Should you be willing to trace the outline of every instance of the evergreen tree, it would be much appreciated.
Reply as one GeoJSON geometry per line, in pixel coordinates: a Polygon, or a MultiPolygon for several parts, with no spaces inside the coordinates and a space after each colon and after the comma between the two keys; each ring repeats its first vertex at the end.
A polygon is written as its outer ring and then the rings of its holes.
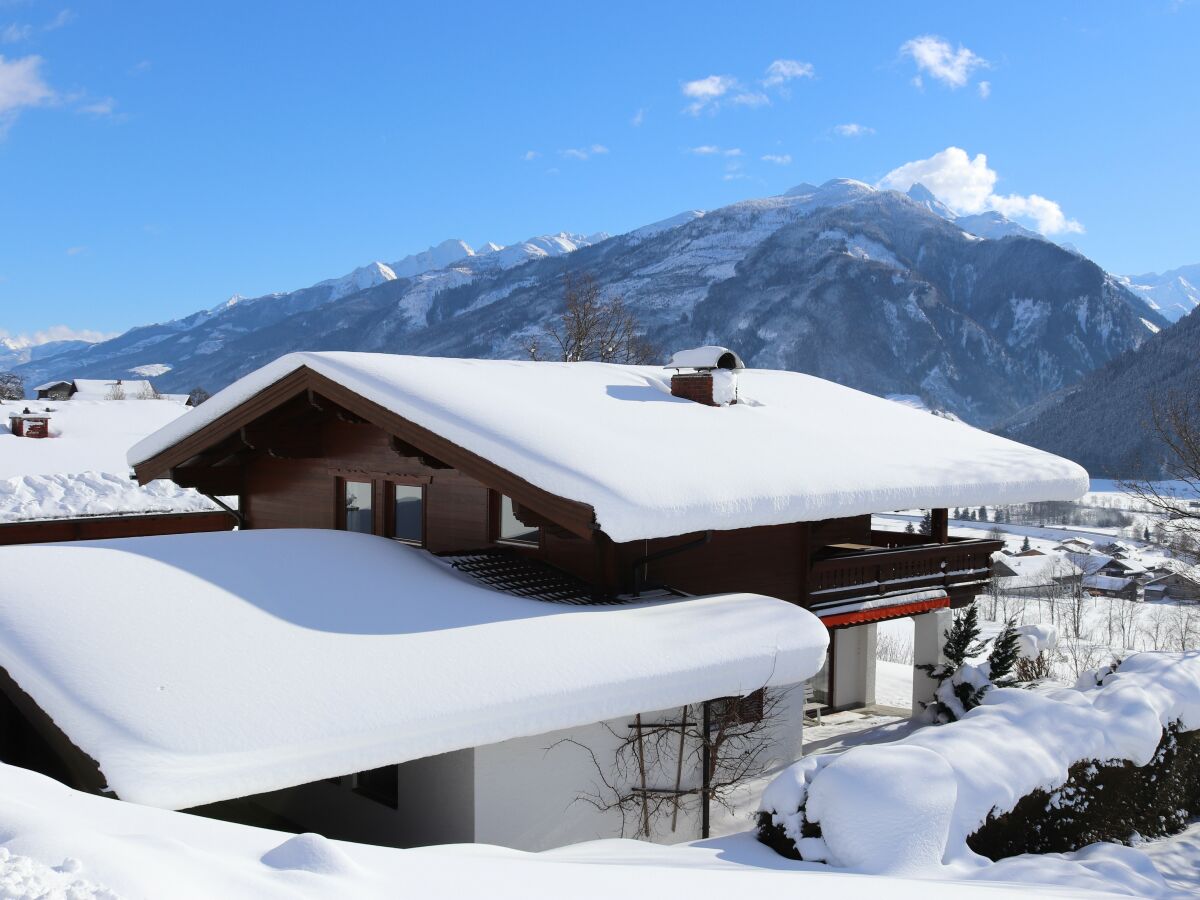
{"type": "Polygon", "coordinates": [[[986,506],[980,506],[978,512],[978,521],[987,522],[989,519],[988,512],[986,506]]]}
{"type": "Polygon", "coordinates": [[[953,518],[957,520],[962,518],[962,512],[961,508],[954,508],[953,518]]]}
{"type": "Polygon", "coordinates": [[[947,663],[957,670],[968,658],[976,656],[983,652],[984,644],[979,640],[980,632],[978,621],[978,612],[976,604],[972,603],[962,614],[956,618],[950,629],[943,632],[946,639],[943,650],[947,663]]]}
{"type": "Polygon", "coordinates": [[[932,532],[932,520],[930,511],[925,511],[920,522],[919,531],[922,535],[930,535],[932,532]]]}
{"type": "Polygon", "coordinates": [[[1023,552],[1030,551],[1031,547],[1030,541],[1028,535],[1026,535],[1023,540],[1021,547],[1021,551],[1023,552]]]}
{"type": "Polygon", "coordinates": [[[989,656],[989,680],[996,686],[1003,686],[1015,682],[1014,670],[1020,655],[1019,638],[1014,619],[1009,619],[993,643],[989,656]]]}
{"type": "Polygon", "coordinates": [[[942,723],[958,720],[958,712],[942,699],[946,685],[964,712],[979,705],[984,695],[991,685],[985,681],[981,685],[973,679],[957,677],[969,659],[981,655],[986,646],[979,638],[980,634],[977,606],[973,602],[944,633],[943,655],[947,658],[945,664],[923,664],[916,667],[937,682],[936,699],[925,706],[934,713],[935,722],[942,723]]]}
{"type": "Polygon", "coordinates": [[[1149,527],[1145,526],[1143,533],[1143,539],[1145,542],[1149,542],[1151,537],[1149,527]]]}
{"type": "Polygon", "coordinates": [[[913,523],[910,521],[906,523],[905,532],[909,534],[915,534],[915,529],[913,523]]]}

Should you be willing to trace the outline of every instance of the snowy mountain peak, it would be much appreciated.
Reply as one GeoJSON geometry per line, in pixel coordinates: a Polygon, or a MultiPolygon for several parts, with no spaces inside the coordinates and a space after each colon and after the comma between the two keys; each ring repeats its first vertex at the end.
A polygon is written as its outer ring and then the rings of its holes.
{"type": "Polygon", "coordinates": [[[389,268],[393,273],[394,277],[403,278],[413,277],[429,271],[445,268],[475,254],[474,250],[462,239],[448,239],[419,253],[410,255],[390,264],[389,268]]]}
{"type": "Polygon", "coordinates": [[[907,196],[915,202],[944,218],[953,221],[956,217],[954,211],[939,199],[927,188],[922,184],[918,182],[913,184],[907,192],[907,196]]]}
{"type": "Polygon", "coordinates": [[[388,281],[395,280],[397,276],[391,267],[377,261],[359,268],[346,275],[336,279],[330,279],[319,283],[315,287],[330,286],[329,300],[336,300],[388,281]]]}

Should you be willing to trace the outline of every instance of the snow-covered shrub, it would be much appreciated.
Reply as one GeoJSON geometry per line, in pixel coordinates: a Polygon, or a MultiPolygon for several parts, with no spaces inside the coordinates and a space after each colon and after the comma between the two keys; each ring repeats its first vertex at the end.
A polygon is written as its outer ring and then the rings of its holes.
{"type": "Polygon", "coordinates": [[[1011,811],[990,815],[982,827],[968,838],[968,844],[973,851],[994,860],[1026,853],[1069,852],[1099,841],[1124,843],[1134,839],[1163,837],[1181,831],[1200,808],[1200,732],[1181,732],[1174,722],[1165,732],[1152,760],[1146,766],[1136,766],[1127,761],[1081,761],[1072,765],[1067,783],[1053,790],[1038,789],[1023,798],[1011,811]]]}
{"type": "MultiPolygon", "coordinates": [[[[981,705],[945,727],[921,729],[892,744],[855,747],[838,756],[808,757],[782,773],[764,792],[758,819],[760,840],[789,857],[834,862],[858,859],[857,834],[876,835],[881,815],[878,806],[834,771],[864,773],[873,767],[885,773],[890,786],[872,787],[889,807],[885,822],[921,823],[938,818],[929,811],[930,797],[951,817],[939,860],[947,864],[982,862],[979,852],[1002,855],[1049,848],[1074,849],[1097,839],[1133,839],[1136,834],[1169,834],[1200,809],[1200,650],[1183,653],[1138,653],[1126,659],[1116,670],[1082,679],[1076,688],[995,688],[986,692],[981,705]],[[1063,829],[1063,843],[1050,844],[1054,830],[1063,829]]],[[[922,842],[932,839],[922,824],[922,842]]]]}

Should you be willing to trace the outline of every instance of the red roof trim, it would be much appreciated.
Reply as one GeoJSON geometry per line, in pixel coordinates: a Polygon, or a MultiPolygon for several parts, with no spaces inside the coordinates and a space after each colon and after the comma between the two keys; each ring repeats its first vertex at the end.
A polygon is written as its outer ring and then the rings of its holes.
{"type": "Polygon", "coordinates": [[[828,628],[840,627],[881,621],[910,616],[950,606],[950,601],[948,597],[933,599],[826,616],[820,616],[822,622],[828,628]]]}

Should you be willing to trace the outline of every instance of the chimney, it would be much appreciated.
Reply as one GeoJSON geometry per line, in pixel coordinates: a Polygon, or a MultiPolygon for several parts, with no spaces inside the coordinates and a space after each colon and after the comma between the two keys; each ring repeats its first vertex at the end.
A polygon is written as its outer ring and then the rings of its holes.
{"type": "Polygon", "coordinates": [[[737,354],[723,347],[706,346],[694,349],[676,352],[666,367],[675,370],[671,380],[671,392],[673,396],[710,406],[725,406],[737,403],[737,372],[746,367],[737,354]]]}

